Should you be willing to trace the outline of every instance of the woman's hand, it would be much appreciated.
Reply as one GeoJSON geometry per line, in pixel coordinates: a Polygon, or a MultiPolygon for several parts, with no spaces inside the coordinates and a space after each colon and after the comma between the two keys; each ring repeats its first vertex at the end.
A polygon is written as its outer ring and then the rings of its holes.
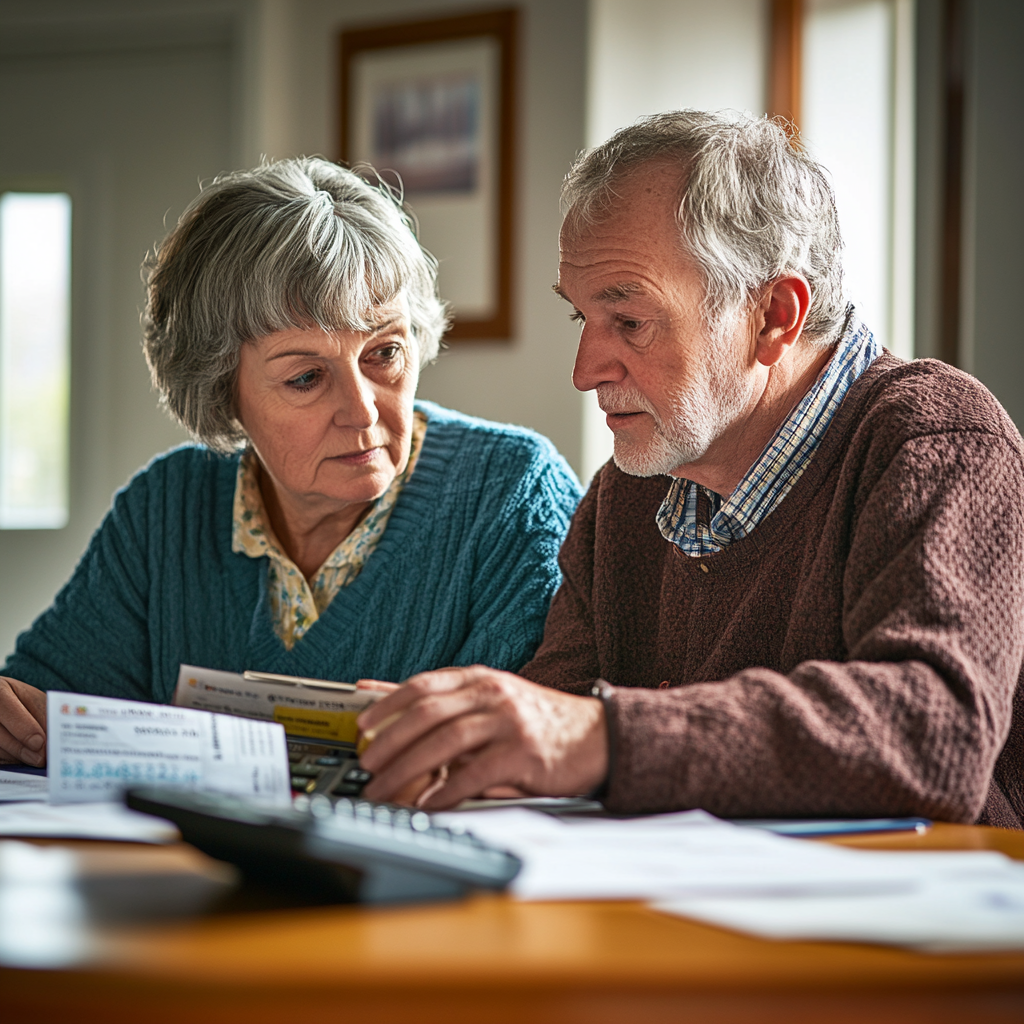
{"type": "Polygon", "coordinates": [[[46,765],[46,693],[23,682],[0,676],[0,763],[15,763],[19,762],[38,767],[46,765]]]}
{"type": "Polygon", "coordinates": [[[430,810],[452,807],[464,799],[486,794],[575,795],[591,791],[605,779],[608,769],[608,746],[603,706],[598,699],[574,696],[541,686],[511,674],[478,666],[421,673],[360,714],[359,728],[374,739],[360,758],[364,767],[375,774],[363,792],[371,800],[393,800],[411,785],[447,766],[447,775],[414,802],[430,810]]]}

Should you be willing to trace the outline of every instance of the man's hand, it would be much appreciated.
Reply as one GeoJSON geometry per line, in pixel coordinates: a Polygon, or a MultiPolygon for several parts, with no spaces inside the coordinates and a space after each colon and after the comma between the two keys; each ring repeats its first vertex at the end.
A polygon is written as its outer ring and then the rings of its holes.
{"type": "Polygon", "coordinates": [[[577,795],[591,791],[605,779],[608,769],[608,747],[603,705],[597,698],[580,697],[543,687],[509,673],[477,666],[439,670],[418,675],[359,715],[359,725],[364,734],[373,735],[379,725],[384,727],[361,757],[362,765],[375,775],[363,792],[369,800],[391,800],[418,778],[430,776],[448,766],[447,777],[430,789],[420,805],[437,811],[502,786],[530,795],[577,795]]]}
{"type": "Polygon", "coordinates": [[[359,679],[356,684],[357,690],[368,690],[386,693],[391,693],[398,689],[401,684],[394,683],[370,679],[359,679]]]}
{"type": "Polygon", "coordinates": [[[39,767],[44,766],[46,759],[46,693],[21,681],[0,676],[0,763],[13,763],[20,762],[39,767]]]}

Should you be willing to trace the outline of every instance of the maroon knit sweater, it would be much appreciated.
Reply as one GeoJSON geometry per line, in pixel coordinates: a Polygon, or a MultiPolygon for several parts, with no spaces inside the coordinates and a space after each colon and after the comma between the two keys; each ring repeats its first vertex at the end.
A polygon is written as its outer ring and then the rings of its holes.
{"type": "Polygon", "coordinates": [[[522,674],[536,681],[573,692],[587,692],[598,676],[618,687],[606,703],[612,752],[606,805],[617,811],[660,811],[696,807],[727,817],[922,815],[947,821],[982,822],[1020,828],[1024,822],[1024,688],[1019,684],[1024,656],[1024,443],[1003,409],[977,381],[937,361],[901,362],[886,353],[854,383],[810,463],[782,504],[748,536],[713,555],[690,559],[660,535],[654,516],[667,491],[667,478],[636,479],[607,464],[593,482],[573,521],[561,555],[564,583],[554,599],[541,648],[522,674]]]}

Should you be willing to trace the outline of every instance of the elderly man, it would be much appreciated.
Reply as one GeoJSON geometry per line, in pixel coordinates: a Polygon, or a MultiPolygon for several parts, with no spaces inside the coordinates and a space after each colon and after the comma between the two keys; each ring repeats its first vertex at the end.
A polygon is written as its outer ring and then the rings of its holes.
{"type": "Polygon", "coordinates": [[[1000,406],[977,381],[937,361],[903,362],[883,351],[842,295],[839,232],[832,194],[822,171],[771,122],[686,111],[659,115],[619,132],[575,165],[565,183],[558,290],[583,326],[573,378],[579,390],[595,390],[615,437],[615,458],[594,479],[562,549],[563,584],[554,599],[541,648],[519,677],[480,667],[417,675],[363,715],[370,798],[386,798],[448,764],[422,803],[439,808],[480,793],[598,794],[611,810],[643,812],[702,807],[723,816],[922,815],[1021,828],[1024,817],[1024,701],[1018,681],[1024,656],[1024,442],[1000,406]]]}

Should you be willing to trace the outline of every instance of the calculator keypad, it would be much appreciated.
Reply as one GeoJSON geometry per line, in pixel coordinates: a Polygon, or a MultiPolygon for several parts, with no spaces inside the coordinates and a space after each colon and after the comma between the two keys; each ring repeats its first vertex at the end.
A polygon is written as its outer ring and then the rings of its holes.
{"type": "Polygon", "coordinates": [[[371,775],[359,766],[354,747],[349,745],[324,744],[288,738],[288,750],[292,792],[296,797],[303,798],[322,796],[334,800],[341,796],[358,797],[371,775]]]}

